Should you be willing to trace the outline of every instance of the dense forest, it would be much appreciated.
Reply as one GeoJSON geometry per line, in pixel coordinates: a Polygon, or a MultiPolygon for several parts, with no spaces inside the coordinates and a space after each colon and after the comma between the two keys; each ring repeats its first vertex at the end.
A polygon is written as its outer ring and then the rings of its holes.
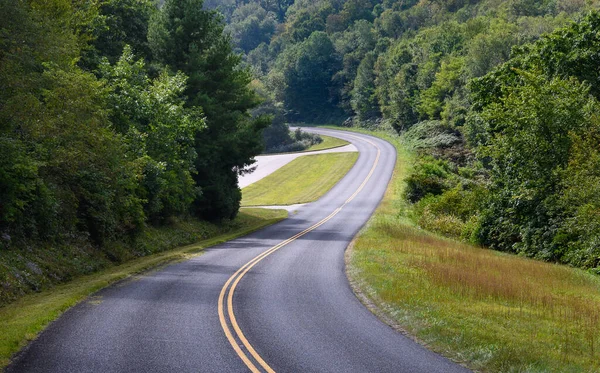
{"type": "Polygon", "coordinates": [[[234,52],[230,39],[223,31],[225,24],[217,12],[204,9],[202,0],[166,1],[160,7],[152,0],[73,1],[69,0],[0,0],[0,247],[1,301],[14,296],[15,287],[40,289],[39,278],[52,282],[66,280],[79,271],[85,273],[99,267],[88,258],[116,260],[132,256],[121,253],[136,250],[133,244],[146,227],[167,224],[173,217],[218,222],[231,220],[238,213],[241,197],[237,176],[263,149],[262,130],[269,125],[269,117],[249,113],[261,102],[259,96],[250,88],[251,72],[242,66],[242,57],[234,52]],[[120,241],[131,247],[110,251],[107,246],[120,241]],[[95,257],[93,251],[106,253],[95,257]]]}
{"type": "Polygon", "coordinates": [[[596,2],[575,0],[427,0],[423,1],[355,0],[212,0],[204,5],[219,10],[227,23],[226,31],[254,76],[252,87],[264,101],[253,114],[271,114],[275,122],[335,123],[372,129],[390,129],[401,135],[417,154],[405,197],[413,204],[409,213],[420,227],[495,249],[600,271],[600,136],[598,130],[600,19],[596,2]]]}

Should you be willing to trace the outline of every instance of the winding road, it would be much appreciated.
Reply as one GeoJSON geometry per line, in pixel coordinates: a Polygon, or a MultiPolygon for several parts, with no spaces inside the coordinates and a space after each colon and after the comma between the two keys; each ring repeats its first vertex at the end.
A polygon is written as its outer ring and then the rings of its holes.
{"type": "Polygon", "coordinates": [[[350,241],[369,218],[384,194],[395,164],[396,154],[392,145],[373,137],[332,130],[310,129],[315,132],[344,139],[355,145],[361,155],[354,167],[331,191],[318,201],[301,207],[286,220],[255,233],[206,250],[204,254],[188,261],[172,265],[102,290],[85,302],[69,310],[23,351],[8,368],[8,372],[242,372],[246,371],[263,372],[467,372],[464,368],[424,348],[381,322],[360,303],[351,290],[344,271],[344,252],[350,241]]]}

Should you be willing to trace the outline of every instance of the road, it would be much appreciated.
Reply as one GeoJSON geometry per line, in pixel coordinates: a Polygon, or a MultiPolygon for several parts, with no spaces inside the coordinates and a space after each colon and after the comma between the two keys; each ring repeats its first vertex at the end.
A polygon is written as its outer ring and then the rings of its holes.
{"type": "Polygon", "coordinates": [[[352,142],[361,154],[356,165],[331,191],[318,201],[304,206],[282,222],[250,235],[209,249],[202,255],[188,261],[172,265],[101,291],[89,300],[69,310],[22,352],[7,370],[13,372],[241,372],[247,371],[312,372],[465,372],[465,369],[426,349],[387,326],[369,312],[351,292],[344,270],[344,251],[351,240],[368,219],[381,200],[392,173],[396,157],[394,148],[382,140],[367,136],[319,129],[319,133],[336,136],[352,142]]]}

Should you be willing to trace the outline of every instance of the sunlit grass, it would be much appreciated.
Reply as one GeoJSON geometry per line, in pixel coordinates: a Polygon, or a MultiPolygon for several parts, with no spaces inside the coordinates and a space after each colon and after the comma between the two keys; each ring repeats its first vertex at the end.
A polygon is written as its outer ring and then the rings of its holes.
{"type": "Polygon", "coordinates": [[[323,135],[319,135],[323,140],[321,143],[313,145],[305,151],[314,151],[331,149],[343,146],[349,145],[350,143],[344,140],[337,138],[323,135]]]}
{"type": "Polygon", "coordinates": [[[251,209],[243,209],[234,222],[232,230],[194,244],[136,259],[91,275],[81,277],[70,282],[40,293],[27,295],[12,303],[0,308],[0,370],[7,365],[11,356],[31,340],[51,322],[57,318],[66,310],[83,300],[91,294],[113,283],[149,269],[168,263],[187,259],[200,253],[202,249],[211,246],[245,235],[271,224],[275,223],[287,217],[287,212],[283,210],[251,209]]]}
{"type": "Polygon", "coordinates": [[[478,248],[437,236],[419,229],[406,220],[404,213],[407,208],[402,198],[403,180],[410,168],[411,156],[397,138],[378,134],[395,144],[399,153],[398,162],[393,180],[379,209],[354,243],[349,261],[348,274],[357,288],[402,327],[436,351],[481,371],[509,372],[600,372],[600,278],[584,271],[478,248]]]}
{"type": "Polygon", "coordinates": [[[309,155],[300,157],[263,179],[246,187],[242,191],[242,206],[290,205],[315,201],[329,191],[352,167],[358,158],[358,152],[340,153],[309,155]]]}

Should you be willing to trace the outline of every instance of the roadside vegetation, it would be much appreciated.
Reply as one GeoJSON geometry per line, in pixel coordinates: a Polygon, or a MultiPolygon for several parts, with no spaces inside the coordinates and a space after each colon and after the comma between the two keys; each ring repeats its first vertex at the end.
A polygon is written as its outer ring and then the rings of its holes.
{"type": "Polygon", "coordinates": [[[399,155],[395,173],[380,207],[352,245],[348,257],[348,274],[356,291],[367,299],[366,304],[376,305],[374,311],[415,337],[430,348],[454,360],[481,371],[514,372],[595,372],[600,369],[600,278],[586,271],[489,250],[442,237],[419,228],[410,218],[412,207],[404,197],[418,161],[409,144],[390,133],[362,131],[382,137],[396,146],[399,155]]]}
{"type": "Polygon", "coordinates": [[[0,194],[0,306],[25,294],[38,291],[112,265],[174,246],[169,243],[148,241],[148,235],[171,230],[174,222],[189,222],[198,232],[179,231],[181,238],[173,237],[174,244],[210,232],[229,229],[239,210],[241,194],[237,184],[238,172],[253,163],[253,157],[263,152],[262,131],[271,122],[268,116],[251,114],[261,101],[250,86],[251,74],[234,51],[218,13],[203,9],[203,1],[162,1],[160,9],[153,0],[65,1],[60,0],[0,1],[0,194]]]}
{"type": "MultiPolygon", "coordinates": [[[[164,264],[184,260],[196,255],[200,255],[203,249],[247,234],[277,222],[287,217],[287,212],[283,210],[253,209],[243,209],[234,220],[225,224],[217,225],[196,221],[175,221],[169,226],[146,229],[134,251],[144,253],[144,257],[127,260],[120,264],[114,264],[111,260],[95,257],[93,251],[87,252],[83,249],[77,257],[72,258],[82,262],[80,266],[102,267],[99,271],[81,277],[79,272],[71,274],[75,279],[67,283],[45,290],[41,287],[38,293],[26,295],[11,303],[0,308],[0,370],[8,364],[10,357],[65,311],[98,290],[116,282],[164,264]]],[[[57,252],[54,258],[49,258],[45,265],[55,270],[61,270],[57,252]]],[[[42,287],[44,281],[50,280],[41,278],[33,279],[42,287]]],[[[61,265],[69,270],[73,267],[72,263],[65,263],[61,265]]],[[[129,248],[121,248],[121,253],[129,253],[129,248]]],[[[12,265],[18,269],[22,263],[12,265]]],[[[87,273],[91,272],[88,267],[87,273]]]]}
{"type": "Polygon", "coordinates": [[[263,130],[263,138],[265,146],[264,154],[275,154],[321,150],[333,148],[349,144],[349,143],[337,138],[329,137],[302,131],[300,127],[291,132],[289,125],[280,121],[274,121],[271,125],[263,130]]]}
{"type": "Polygon", "coordinates": [[[341,178],[345,176],[355,163],[358,158],[358,153],[340,153],[322,154],[301,156],[263,179],[242,189],[242,206],[291,205],[316,201],[330,190],[341,178]]]}
{"type": "Polygon", "coordinates": [[[300,152],[305,151],[312,147],[322,143],[324,139],[319,135],[305,132],[298,128],[294,131],[290,131],[289,125],[282,123],[273,123],[272,125],[263,130],[263,137],[265,145],[265,153],[270,154],[294,152],[300,152]]]}
{"type": "Polygon", "coordinates": [[[345,146],[351,144],[344,140],[338,138],[322,135],[319,136],[324,140],[320,143],[314,145],[307,149],[307,151],[313,151],[326,150],[345,146]]]}

